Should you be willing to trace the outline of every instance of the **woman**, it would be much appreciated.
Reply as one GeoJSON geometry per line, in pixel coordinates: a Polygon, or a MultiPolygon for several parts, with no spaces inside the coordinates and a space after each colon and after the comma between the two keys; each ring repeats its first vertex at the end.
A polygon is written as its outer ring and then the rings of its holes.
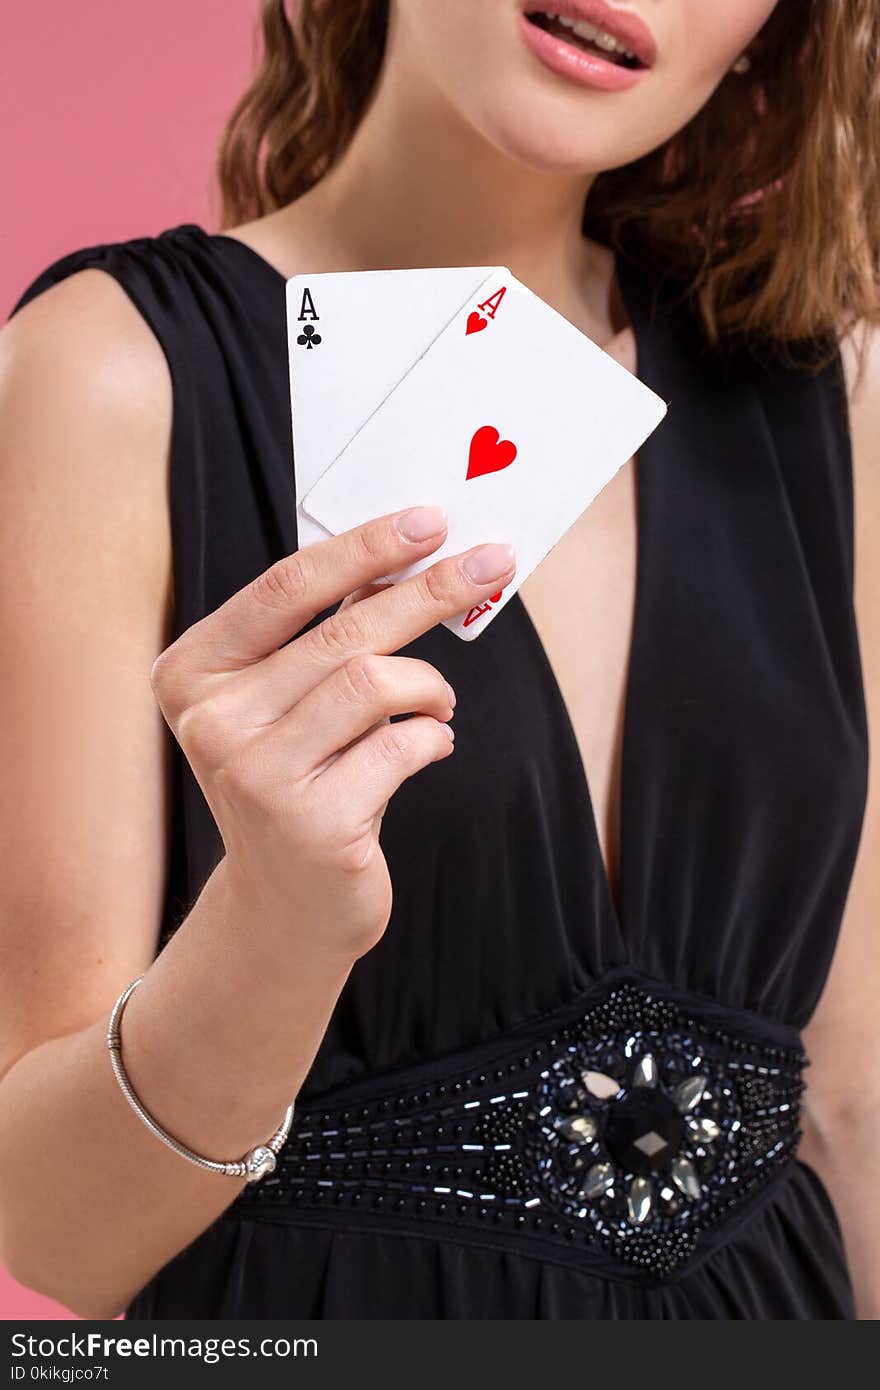
{"type": "Polygon", "coordinates": [[[4,625],[14,658],[4,680],[4,1061],[0,1131],[0,1254],[20,1280],[90,1317],[847,1318],[880,1312],[876,1186],[877,793],[866,802],[868,715],[880,719],[880,566],[866,539],[880,523],[880,366],[871,348],[879,254],[877,2],[562,0],[552,16],[512,0],[352,0],[299,6],[291,28],[280,0],[263,0],[264,63],[227,129],[221,160],[226,232],[194,228],[74,253],[39,278],[4,334],[4,625]],[[670,402],[668,418],[474,643],[458,642],[441,623],[505,587],[516,570],[510,547],[487,543],[392,588],[377,581],[442,544],[444,516],[422,506],[297,551],[283,312],[284,279],[302,271],[502,263],[670,402]]]}

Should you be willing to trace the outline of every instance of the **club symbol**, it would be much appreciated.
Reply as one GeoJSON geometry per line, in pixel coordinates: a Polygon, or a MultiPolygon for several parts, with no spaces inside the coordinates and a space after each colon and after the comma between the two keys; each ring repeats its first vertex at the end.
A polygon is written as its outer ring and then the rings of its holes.
{"type": "Polygon", "coordinates": [[[322,340],[321,334],[317,333],[312,324],[307,324],[304,328],[302,333],[297,337],[297,341],[298,345],[304,346],[309,350],[321,344],[322,340]]]}

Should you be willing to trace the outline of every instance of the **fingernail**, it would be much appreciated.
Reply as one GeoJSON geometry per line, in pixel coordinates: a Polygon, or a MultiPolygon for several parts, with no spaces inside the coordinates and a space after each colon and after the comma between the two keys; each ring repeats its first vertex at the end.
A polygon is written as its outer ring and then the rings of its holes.
{"type": "Polygon", "coordinates": [[[469,578],[476,583],[482,584],[497,579],[511,570],[515,563],[515,553],[511,544],[486,544],[467,555],[462,562],[462,567],[469,578]]]}
{"type": "Polygon", "coordinates": [[[456,704],[456,698],[455,691],[451,685],[447,680],[446,685],[449,701],[452,707],[454,708],[456,704]]]}
{"type": "Polygon", "coordinates": [[[451,742],[454,742],[455,736],[455,732],[449,724],[444,723],[443,726],[451,742]]]}
{"type": "Polygon", "coordinates": [[[412,541],[423,541],[441,532],[446,528],[447,520],[445,509],[439,506],[421,506],[405,511],[396,518],[396,526],[405,539],[412,541]]]}

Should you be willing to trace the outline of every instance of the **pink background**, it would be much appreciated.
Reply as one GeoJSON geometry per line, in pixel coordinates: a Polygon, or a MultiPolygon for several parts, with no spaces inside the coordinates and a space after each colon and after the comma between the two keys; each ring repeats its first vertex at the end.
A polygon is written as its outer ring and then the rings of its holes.
{"type": "Polygon", "coordinates": [[[4,318],[29,281],[54,258],[81,246],[156,232],[182,221],[213,222],[216,206],[212,193],[212,159],[223,122],[244,86],[250,69],[257,0],[154,0],[138,5],[119,0],[45,0],[39,4],[17,2],[0,5],[0,167],[3,179],[3,215],[0,227],[0,321],[4,318]]]}
{"type": "MultiPolygon", "coordinates": [[[[152,233],[189,220],[214,228],[218,204],[212,193],[212,159],[223,122],[245,84],[250,69],[257,0],[153,0],[137,6],[122,0],[47,0],[39,4],[17,2],[0,6],[0,165],[3,179],[3,216],[0,225],[0,323],[31,280],[54,259],[78,247],[152,233]]],[[[71,1313],[19,1287],[0,1268],[0,1319],[72,1317],[71,1313]]]]}

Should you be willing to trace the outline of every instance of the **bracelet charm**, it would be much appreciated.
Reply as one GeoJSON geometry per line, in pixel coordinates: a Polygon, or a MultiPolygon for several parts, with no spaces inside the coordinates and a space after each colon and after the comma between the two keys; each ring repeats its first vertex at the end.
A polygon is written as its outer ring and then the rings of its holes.
{"type": "Polygon", "coordinates": [[[251,1150],[245,1161],[248,1173],[248,1182],[258,1181],[275,1170],[276,1166],[276,1156],[272,1149],[264,1145],[260,1145],[251,1150]]]}

